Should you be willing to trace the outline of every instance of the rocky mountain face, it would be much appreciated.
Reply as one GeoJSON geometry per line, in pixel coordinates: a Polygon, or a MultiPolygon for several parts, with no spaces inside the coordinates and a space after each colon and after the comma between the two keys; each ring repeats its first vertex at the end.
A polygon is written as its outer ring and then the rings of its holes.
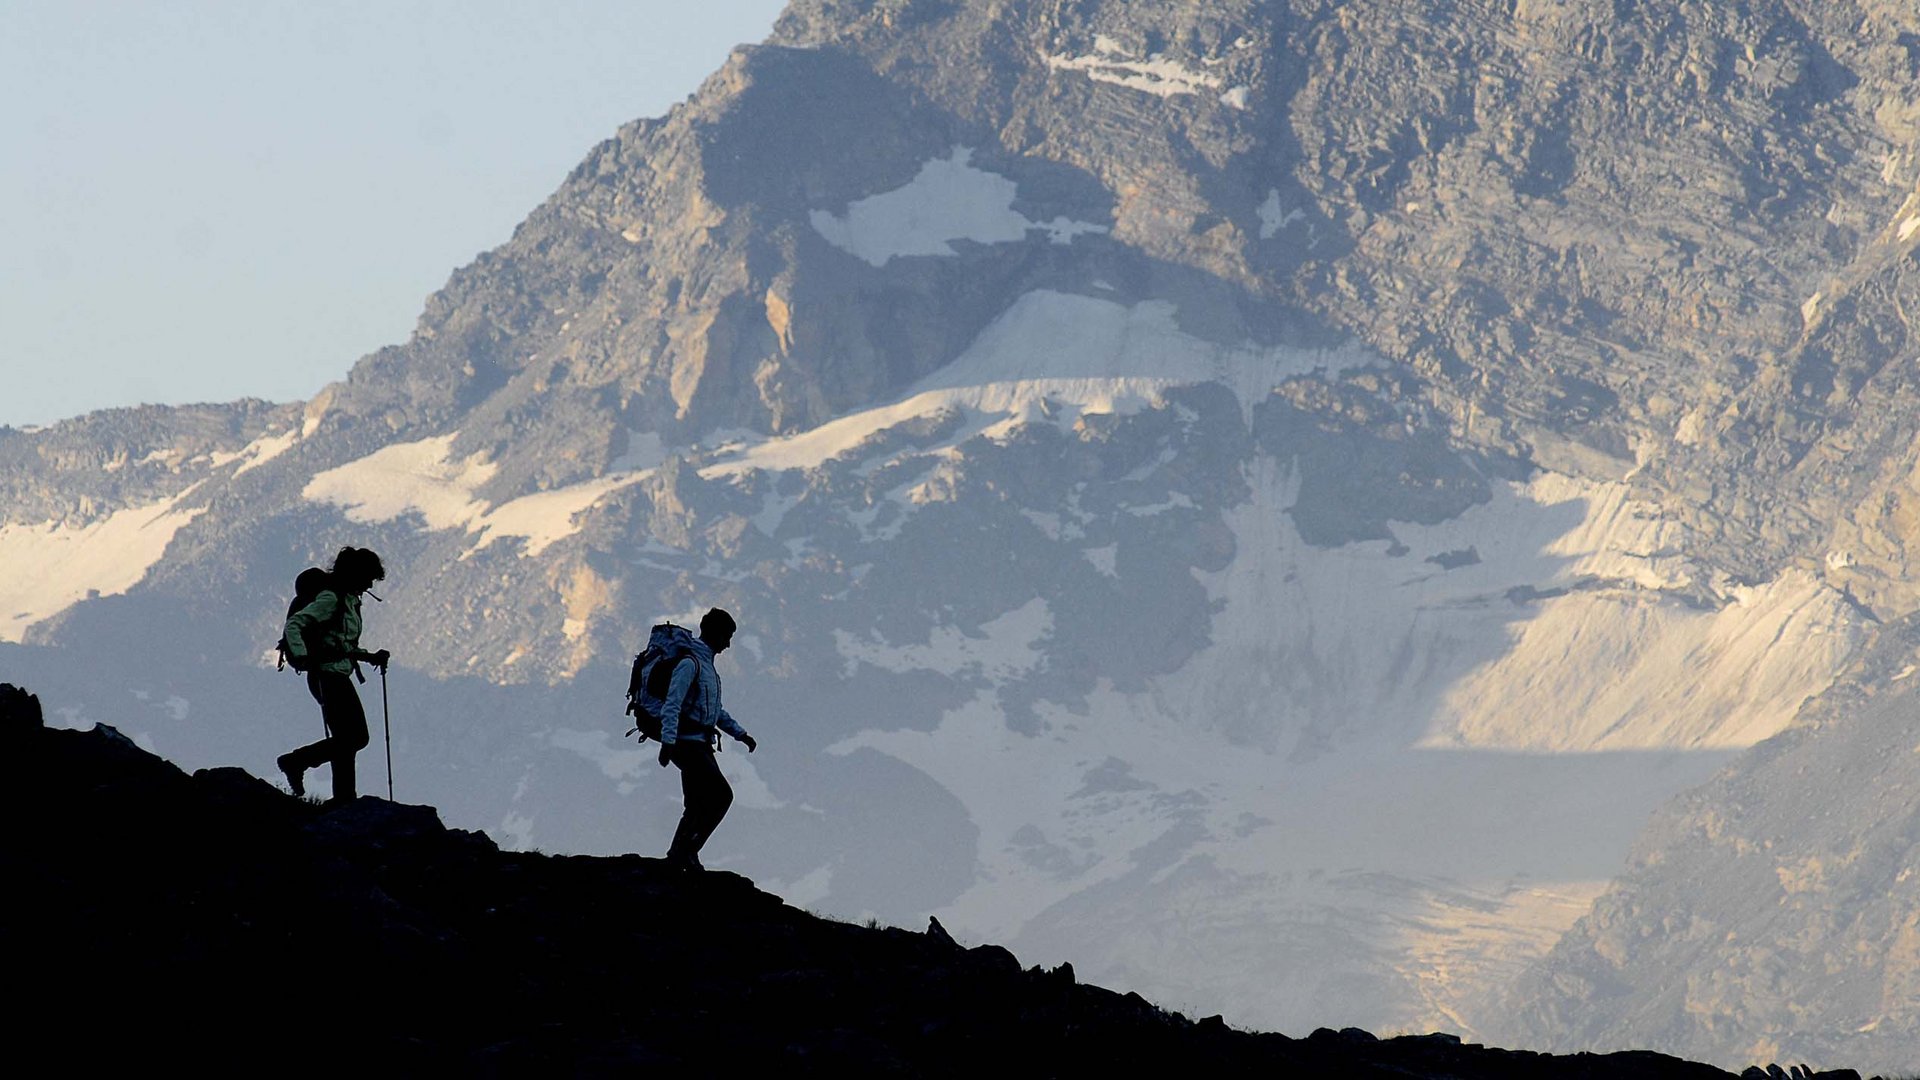
{"type": "MultiPolygon", "coordinates": [[[[133,736],[191,765],[241,764],[260,774],[313,724],[299,686],[262,668],[295,572],[346,542],[381,550],[391,573],[367,641],[395,650],[396,753],[410,791],[511,847],[608,853],[663,848],[676,792],[620,734],[624,665],[652,622],[727,606],[743,628],[722,666],[730,709],[761,737],[760,753],[722,755],[741,797],[717,855],[793,902],[848,916],[926,917],[1237,1024],[1519,1031],[1529,1040],[1689,1038],[1684,1020],[1589,1028],[1579,1006],[1515,1006],[1513,987],[1566,984],[1571,929],[1622,870],[1651,811],[1731,765],[1742,778],[1853,693],[1842,676],[1920,602],[1906,569],[1920,474],[1911,328],[1920,226],[1920,18],[1904,0],[1600,3],[801,1],[666,118],[635,121],[597,148],[503,245],[453,274],[407,342],[375,353],[311,402],[98,414],[37,431],[0,430],[0,666],[32,673],[62,725],[82,726],[140,703],[133,736]]],[[[1898,1068],[1873,1030],[1910,1031],[1915,1004],[1890,995],[1876,1016],[1808,1042],[1840,1063],[1898,1068]]],[[[1781,1021],[1736,1002],[1750,982],[1697,998],[1717,1036],[1702,1057],[1767,1045],[1781,1021]]],[[[1810,854],[1892,843],[1879,818],[1796,833],[1810,854]]],[[[1781,1000],[1809,1001],[1827,977],[1811,951],[1775,947],[1781,1000]]],[[[1665,953],[1613,950],[1607,962],[1700,978],[1724,953],[1665,953]]],[[[1756,782],[1753,798],[1791,823],[1797,799],[1756,782]]],[[[1771,924],[1745,908],[1727,932],[1773,942],[1771,924]]],[[[1883,934],[1889,980],[1920,969],[1883,934]]],[[[1672,888],[1705,887],[1676,861],[1672,888]]]]}
{"type": "Polygon", "coordinates": [[[289,796],[233,767],[186,774],[103,724],[86,733],[42,729],[32,696],[0,684],[0,743],[8,776],[0,802],[22,828],[0,859],[12,880],[35,884],[11,893],[0,929],[14,975],[34,991],[15,1000],[17,1050],[93,1067],[170,1063],[223,1070],[274,1061],[276,1071],[303,1075],[342,1070],[593,1075],[750,1069],[816,1075],[974,1076],[985,1070],[1035,1075],[1189,1067],[1372,1077],[1730,1077],[1722,1071],[1645,1051],[1559,1057],[1486,1048],[1443,1034],[1379,1039],[1359,1029],[1321,1030],[1304,1039],[1232,1030],[1217,1016],[1197,1020],[1076,979],[1072,966],[1025,968],[1001,945],[962,946],[934,920],[925,933],[822,919],[791,908],[732,873],[681,873],[658,860],[503,853],[483,834],[445,828],[432,808],[365,798],[330,810],[289,796]]]}
{"type": "Polygon", "coordinates": [[[1888,627],[1830,691],[1810,705],[1793,728],[1758,747],[1732,768],[1662,810],[1637,843],[1626,872],[1546,958],[1518,984],[1505,1034],[1535,1046],[1661,1045],[1722,1061],[1739,1056],[1823,1058],[1846,1052],[1885,1062],[1913,1062],[1920,1032],[1910,1007],[1918,990],[1912,956],[1920,944],[1920,907],[1911,885],[1920,865],[1920,746],[1912,678],[1920,666],[1920,621],[1910,617],[1888,627]]]}

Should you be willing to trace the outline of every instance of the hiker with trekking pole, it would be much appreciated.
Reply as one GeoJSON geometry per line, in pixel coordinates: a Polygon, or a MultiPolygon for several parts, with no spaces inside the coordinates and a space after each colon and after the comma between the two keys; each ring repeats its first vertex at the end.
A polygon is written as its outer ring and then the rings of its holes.
{"type": "MultiPolygon", "coordinates": [[[[279,645],[282,663],[306,674],[309,691],[320,707],[326,734],[323,739],[280,755],[276,760],[294,796],[305,796],[304,772],[327,762],[332,764],[333,792],[327,806],[342,805],[356,798],[355,756],[370,740],[366,717],[352,680],[366,681],[358,666],[363,661],[380,669],[384,710],[389,651],[368,652],[360,648],[362,594],[371,595],[371,586],[384,578],[384,568],[377,553],[364,548],[342,547],[329,570],[310,569],[300,574],[279,645]]],[[[392,794],[390,735],[388,752],[389,798],[392,794]]]]}

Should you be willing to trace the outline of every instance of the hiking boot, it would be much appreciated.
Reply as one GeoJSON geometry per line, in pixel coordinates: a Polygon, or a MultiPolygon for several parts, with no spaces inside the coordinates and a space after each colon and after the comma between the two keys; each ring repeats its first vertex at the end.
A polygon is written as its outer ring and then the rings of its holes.
{"type": "Polygon", "coordinates": [[[304,797],[306,793],[303,780],[304,769],[289,762],[290,755],[282,755],[276,759],[276,764],[283,773],[286,779],[291,792],[296,797],[304,797]]]}

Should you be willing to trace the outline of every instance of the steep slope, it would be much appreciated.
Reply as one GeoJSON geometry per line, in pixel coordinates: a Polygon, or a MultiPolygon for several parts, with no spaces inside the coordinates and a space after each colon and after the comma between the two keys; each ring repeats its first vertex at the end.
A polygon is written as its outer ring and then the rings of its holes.
{"type": "Polygon", "coordinates": [[[1616,873],[1648,812],[1788,723],[1885,621],[1915,607],[1905,571],[1919,430],[1910,380],[1920,25],[1894,0],[1519,4],[808,2],[665,118],[633,122],[603,144],[503,243],[429,299],[417,331],[299,409],[256,410],[210,454],[180,435],[181,472],[129,502],[81,503],[100,479],[35,463],[69,434],[6,433],[35,501],[7,502],[0,539],[40,565],[54,536],[93,553],[50,589],[38,573],[3,570],[0,659],[60,682],[67,724],[117,716],[130,691],[146,696],[136,735],[189,763],[266,765],[295,736],[258,719],[311,707],[257,667],[295,571],[349,540],[386,554],[393,585],[369,635],[400,654],[401,745],[414,790],[513,845],[612,853],[657,840],[670,800],[641,750],[617,744],[619,668],[651,622],[725,604],[743,618],[727,691],[766,749],[726,757],[743,805],[726,838],[738,866],[825,911],[947,921],[1240,1023],[1477,1029],[1512,975],[1544,952],[1616,873]]]}
{"type": "Polygon", "coordinates": [[[1656,1044],[1721,1064],[1758,1057],[1847,1062],[1895,1073],[1912,1069],[1920,1035],[1911,1006],[1920,987],[1920,898],[1912,886],[1920,856],[1920,752],[1916,744],[1913,676],[1920,661],[1920,623],[1911,618],[1889,628],[1835,687],[1809,704],[1795,724],[1659,815],[1638,842],[1627,872],[1537,968],[1517,984],[1512,1022],[1494,1028],[1502,1036],[1557,1049],[1656,1044]]]}

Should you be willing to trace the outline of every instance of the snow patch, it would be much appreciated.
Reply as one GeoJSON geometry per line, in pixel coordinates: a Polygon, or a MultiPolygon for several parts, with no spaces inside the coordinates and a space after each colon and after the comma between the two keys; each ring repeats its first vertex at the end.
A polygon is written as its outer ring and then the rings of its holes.
{"type": "Polygon", "coordinates": [[[1373,358],[1358,346],[1327,350],[1222,345],[1193,336],[1179,327],[1173,303],[1153,299],[1129,306],[1109,299],[1038,290],[1023,295],[1009,310],[984,329],[964,353],[919,384],[921,392],[948,394],[955,405],[1011,414],[1050,401],[1092,412],[1131,412],[1158,401],[1163,392],[1176,386],[1218,381],[1232,388],[1249,409],[1287,377],[1317,371],[1333,372],[1371,365],[1373,358]]]}
{"type": "Polygon", "coordinates": [[[1094,53],[1077,56],[1062,54],[1043,54],[1047,67],[1056,70],[1080,72],[1096,82],[1110,83],[1168,99],[1178,96],[1196,94],[1220,88],[1225,81],[1219,76],[1189,68],[1158,53],[1143,59],[1133,58],[1109,37],[1096,36],[1094,53]]]}
{"type": "Polygon", "coordinates": [[[480,453],[457,462],[448,459],[457,433],[439,437],[390,445],[354,462],[316,474],[301,493],[307,501],[329,503],[342,507],[349,519],[363,524],[389,521],[411,512],[419,514],[429,529],[447,529],[466,525],[481,511],[472,493],[491,478],[497,469],[480,453]]]}
{"type": "Polygon", "coordinates": [[[1019,510],[1020,514],[1039,529],[1051,541],[1059,541],[1063,534],[1064,524],[1059,514],[1032,510],[1024,507],[1019,510]]]}
{"type": "Polygon", "coordinates": [[[554,490],[522,496],[490,509],[474,494],[498,469],[480,453],[456,461],[450,456],[457,432],[409,443],[394,444],[348,464],[316,474],[301,493],[307,501],[340,506],[350,520],[361,523],[388,522],[411,512],[420,515],[427,529],[462,529],[478,535],[475,552],[506,536],[526,539],[525,555],[534,556],[578,530],[573,518],[610,492],[644,479],[646,471],[614,473],[554,490]]]}
{"type": "Polygon", "coordinates": [[[1250,87],[1244,86],[1233,86],[1219,96],[1219,101],[1225,106],[1239,110],[1246,110],[1249,106],[1250,87]]]}
{"type": "Polygon", "coordinates": [[[1374,357],[1358,344],[1323,350],[1217,344],[1186,333],[1176,324],[1174,304],[1156,299],[1130,305],[1105,298],[1038,290],[1025,294],[980,333],[959,357],[916,384],[901,401],[845,416],[795,436],[747,441],[718,453],[701,474],[712,477],[739,474],[751,469],[779,470],[815,467],[849,452],[876,433],[917,418],[957,409],[966,419],[944,443],[949,448],[981,434],[1003,438],[1024,423],[1052,423],[1068,429],[1085,413],[1130,413],[1157,403],[1170,388],[1216,381],[1234,389],[1247,413],[1286,377],[1317,371],[1336,372],[1373,365],[1374,357]]]}
{"type": "Polygon", "coordinates": [[[757,529],[769,538],[774,537],[786,515],[800,500],[800,494],[782,495],[772,491],[764,495],[762,509],[755,513],[751,519],[757,529]]]}
{"type": "Polygon", "coordinates": [[[1229,516],[1241,555],[1219,575],[1198,575],[1224,607],[1211,632],[1215,647],[1163,682],[1162,691],[1186,715],[1232,718],[1242,730],[1339,731],[1356,715],[1379,737],[1416,739],[1419,746],[1535,753],[1740,748],[1783,729],[1805,698],[1823,689],[1858,642],[1858,629],[1843,596],[1798,570],[1761,585],[1715,591],[1688,557],[1687,531],[1619,483],[1597,483],[1543,471],[1527,482],[1495,485],[1491,500],[1437,525],[1393,524],[1402,555],[1384,541],[1308,550],[1278,511],[1292,502],[1288,474],[1255,476],[1256,499],[1229,516]],[[1444,571],[1426,560],[1472,547],[1481,561],[1444,571]],[[1716,604],[1698,605],[1688,595],[1718,595],[1716,604]]]}
{"type": "Polygon", "coordinates": [[[1803,317],[1803,323],[1811,323],[1817,313],[1823,297],[1823,292],[1816,292],[1803,303],[1800,310],[1803,317]]]}
{"type": "Polygon", "coordinates": [[[1920,213],[1907,218],[1898,226],[1898,237],[1902,242],[1911,238],[1916,231],[1920,231],[1920,213]]]}
{"type": "Polygon", "coordinates": [[[668,452],[660,433],[631,431],[626,452],[609,464],[609,472],[649,471],[664,463],[668,452]]]}
{"type": "Polygon", "coordinates": [[[232,475],[237,477],[272,460],[291,448],[300,438],[299,430],[290,430],[277,436],[263,436],[242,449],[238,456],[244,460],[232,475]]]}
{"type": "Polygon", "coordinates": [[[850,664],[865,663],[893,672],[933,671],[952,676],[970,672],[997,686],[1013,677],[1033,671],[1044,659],[1037,646],[1052,633],[1052,617],[1045,600],[1038,598],[981,625],[981,637],[970,636],[951,626],[936,627],[926,644],[899,646],[858,638],[843,630],[835,630],[837,648],[850,664]]]}
{"type": "Polygon", "coordinates": [[[956,146],[948,158],[929,161],[906,186],[850,203],[844,218],[819,209],[810,212],[810,224],[830,243],[879,268],[898,256],[955,256],[952,241],[964,240],[987,244],[1024,241],[1030,230],[1041,229],[1057,244],[1068,244],[1079,234],[1108,232],[1107,227],[1058,217],[1046,223],[1032,221],[1012,208],[1018,186],[1011,179],[971,166],[972,149],[956,146]]]}
{"type": "MultiPolygon", "coordinates": [[[[605,730],[585,731],[558,727],[547,735],[548,742],[556,748],[567,751],[593,764],[610,780],[625,781],[653,775],[657,768],[657,743],[640,744],[624,740],[617,741],[605,730]]],[[[784,808],[786,803],[775,796],[744,753],[724,753],[716,756],[722,772],[734,790],[736,805],[750,809],[775,810],[784,808]]]]}
{"type": "Polygon", "coordinates": [[[1300,209],[1283,210],[1281,203],[1279,189],[1270,189],[1267,199],[1258,207],[1257,212],[1261,223],[1259,235],[1262,240],[1271,239],[1282,229],[1296,221],[1305,219],[1306,214],[1300,209]]]}
{"type": "Polygon", "coordinates": [[[160,559],[176,533],[203,512],[204,508],[181,509],[179,504],[193,489],[171,499],[122,510],[89,525],[75,526],[51,523],[0,525],[0,641],[19,642],[30,627],[92,596],[122,595],[142,580],[160,559]]]}
{"type": "Polygon", "coordinates": [[[1083,549],[1083,555],[1099,572],[1108,577],[1118,577],[1117,568],[1117,543],[1103,546],[1083,549]]]}

